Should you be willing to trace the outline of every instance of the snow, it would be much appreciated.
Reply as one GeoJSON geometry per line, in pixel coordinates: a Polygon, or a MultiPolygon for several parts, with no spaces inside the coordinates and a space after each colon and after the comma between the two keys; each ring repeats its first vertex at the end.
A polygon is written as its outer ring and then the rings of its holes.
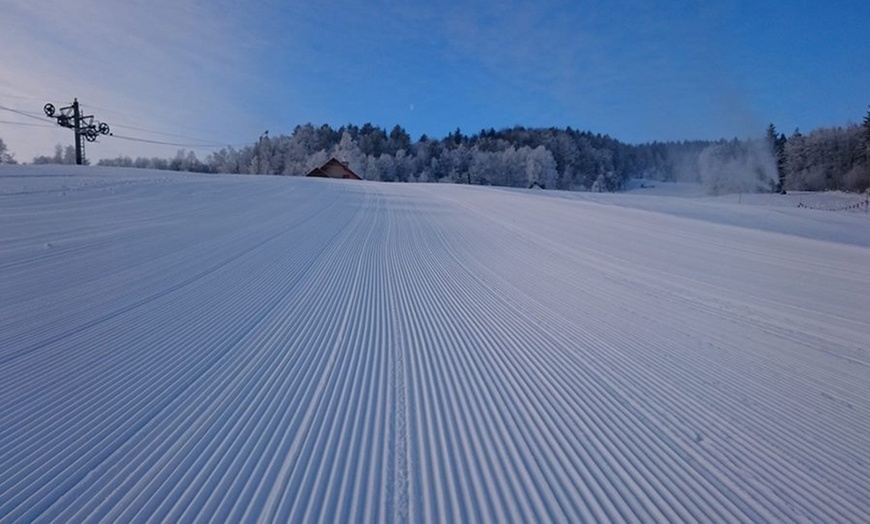
{"type": "Polygon", "coordinates": [[[277,177],[213,176],[96,168],[0,166],[0,517],[0,521],[182,520],[253,521],[769,521],[866,522],[870,519],[870,217],[864,212],[826,212],[774,202],[646,195],[595,195],[428,184],[387,184],[277,177]]]}
{"type": "Polygon", "coordinates": [[[720,224],[794,235],[812,239],[870,247],[870,234],[867,229],[870,210],[870,194],[859,195],[854,193],[836,192],[813,193],[807,192],[790,192],[786,195],[774,194],[732,194],[717,196],[704,196],[704,191],[699,184],[649,181],[644,181],[642,189],[635,180],[626,193],[583,193],[551,192],[547,195],[554,198],[565,198],[640,209],[720,224]]]}
{"type": "Polygon", "coordinates": [[[677,197],[702,197],[707,195],[707,191],[700,183],[682,182],[669,182],[644,179],[631,179],[626,183],[625,192],[629,193],[647,195],[677,197]]]}

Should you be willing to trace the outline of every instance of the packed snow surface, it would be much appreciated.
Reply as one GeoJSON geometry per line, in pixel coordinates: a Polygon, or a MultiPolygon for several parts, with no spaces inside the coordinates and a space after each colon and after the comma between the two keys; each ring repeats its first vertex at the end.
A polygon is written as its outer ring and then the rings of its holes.
{"type": "Polygon", "coordinates": [[[326,521],[569,521],[765,521],[870,522],[870,218],[862,212],[827,212],[793,206],[635,195],[584,195],[457,186],[385,184],[277,177],[208,176],[136,171],[24,166],[0,169],[0,521],[326,521]]]}

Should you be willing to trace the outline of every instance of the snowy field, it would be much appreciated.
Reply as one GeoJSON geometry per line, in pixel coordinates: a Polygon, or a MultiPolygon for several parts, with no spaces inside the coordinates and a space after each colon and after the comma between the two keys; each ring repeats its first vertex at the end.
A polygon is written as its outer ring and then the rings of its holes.
{"type": "Polygon", "coordinates": [[[326,522],[751,521],[869,522],[870,503],[870,214],[817,211],[774,197],[679,198],[640,193],[597,195],[439,185],[404,185],[272,177],[211,176],[89,168],[0,166],[0,521],[322,521],[326,522]]]}

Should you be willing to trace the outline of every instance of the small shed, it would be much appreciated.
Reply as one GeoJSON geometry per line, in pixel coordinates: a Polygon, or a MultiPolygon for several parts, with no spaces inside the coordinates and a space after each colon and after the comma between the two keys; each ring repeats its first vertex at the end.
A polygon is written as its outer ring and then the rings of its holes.
{"type": "Polygon", "coordinates": [[[331,178],[338,179],[361,180],[363,179],[352,171],[347,164],[340,161],[333,157],[320,167],[315,167],[305,176],[312,177],[331,178]]]}

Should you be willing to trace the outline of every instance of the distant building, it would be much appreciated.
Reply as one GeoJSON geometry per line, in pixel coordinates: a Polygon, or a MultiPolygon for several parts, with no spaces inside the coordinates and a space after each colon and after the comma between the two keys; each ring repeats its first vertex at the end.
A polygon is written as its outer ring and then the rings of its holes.
{"type": "Polygon", "coordinates": [[[537,181],[533,181],[529,186],[529,189],[545,189],[545,185],[537,181]]]}
{"type": "Polygon", "coordinates": [[[311,170],[306,176],[311,177],[331,178],[338,179],[361,180],[363,179],[352,171],[347,164],[340,161],[333,157],[324,164],[311,170]]]}

